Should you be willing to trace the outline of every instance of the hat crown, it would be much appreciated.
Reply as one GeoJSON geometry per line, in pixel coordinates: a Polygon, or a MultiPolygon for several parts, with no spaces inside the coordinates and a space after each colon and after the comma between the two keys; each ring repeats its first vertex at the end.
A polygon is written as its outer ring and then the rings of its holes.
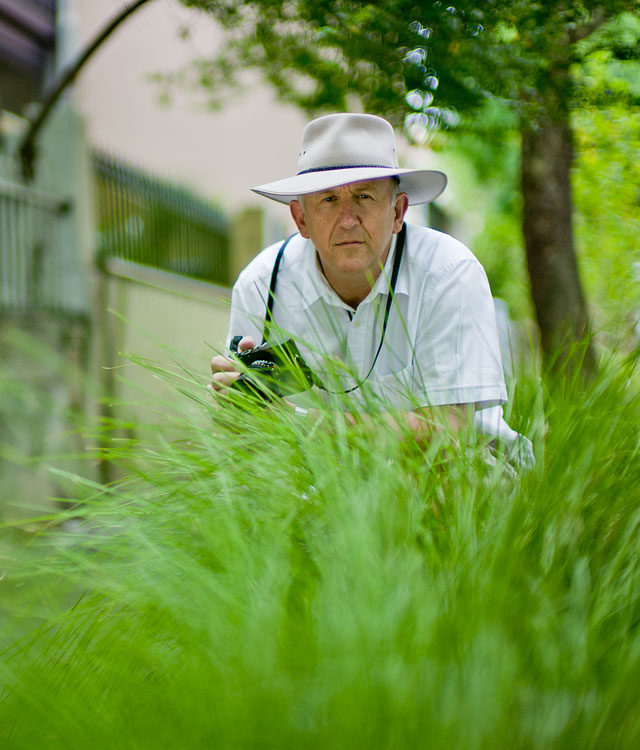
{"type": "Polygon", "coordinates": [[[302,144],[298,159],[298,174],[349,167],[383,167],[397,169],[398,165],[395,136],[392,126],[385,119],[373,115],[344,113],[324,116],[314,120],[307,124],[303,132],[302,144]]]}

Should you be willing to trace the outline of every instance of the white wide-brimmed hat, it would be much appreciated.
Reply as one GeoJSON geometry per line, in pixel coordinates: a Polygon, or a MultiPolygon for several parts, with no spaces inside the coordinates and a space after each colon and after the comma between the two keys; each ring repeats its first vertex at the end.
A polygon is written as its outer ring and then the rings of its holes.
{"type": "Polygon", "coordinates": [[[399,177],[399,190],[408,194],[410,205],[431,202],[443,192],[447,184],[447,176],[440,171],[399,169],[394,131],[390,123],[381,117],[365,114],[353,114],[345,113],[324,116],[310,122],[305,126],[298,161],[298,172],[295,176],[252,188],[254,192],[282,203],[288,203],[298,196],[356,182],[386,177],[399,177]]]}

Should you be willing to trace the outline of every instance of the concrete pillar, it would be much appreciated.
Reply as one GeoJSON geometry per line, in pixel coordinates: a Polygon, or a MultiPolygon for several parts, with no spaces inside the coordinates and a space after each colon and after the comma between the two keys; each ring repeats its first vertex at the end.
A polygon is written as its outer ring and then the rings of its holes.
{"type": "Polygon", "coordinates": [[[241,271],[264,246],[264,210],[259,207],[247,207],[238,212],[234,219],[231,231],[231,242],[230,283],[233,284],[241,271]]]}

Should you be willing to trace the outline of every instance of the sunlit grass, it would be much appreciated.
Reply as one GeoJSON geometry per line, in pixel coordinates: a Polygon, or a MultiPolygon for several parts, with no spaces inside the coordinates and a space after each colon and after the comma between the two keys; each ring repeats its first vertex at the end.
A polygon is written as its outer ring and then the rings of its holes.
{"type": "Polygon", "coordinates": [[[604,371],[597,383],[546,393],[537,380],[523,376],[516,390],[511,423],[533,437],[538,464],[515,479],[500,460],[490,466],[483,441],[444,439],[424,451],[384,426],[349,428],[329,413],[317,429],[292,415],[264,410],[213,409],[204,395],[176,396],[171,424],[138,427],[136,437],[113,442],[110,457],[127,476],[111,487],[75,478],[82,504],[41,522],[42,531],[25,542],[17,529],[5,530],[2,555],[4,598],[0,736],[4,747],[228,747],[632,748],[640,742],[640,633],[638,385],[631,371],[604,371]]]}

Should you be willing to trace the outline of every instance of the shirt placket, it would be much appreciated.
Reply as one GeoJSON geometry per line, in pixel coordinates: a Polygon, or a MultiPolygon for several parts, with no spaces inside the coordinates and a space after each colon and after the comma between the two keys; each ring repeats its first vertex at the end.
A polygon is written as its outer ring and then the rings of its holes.
{"type": "Polygon", "coordinates": [[[349,356],[352,363],[355,368],[355,373],[360,379],[366,375],[371,365],[372,354],[370,343],[371,336],[367,335],[367,331],[371,331],[375,326],[374,305],[370,303],[361,303],[356,310],[350,322],[347,337],[349,356]]]}

